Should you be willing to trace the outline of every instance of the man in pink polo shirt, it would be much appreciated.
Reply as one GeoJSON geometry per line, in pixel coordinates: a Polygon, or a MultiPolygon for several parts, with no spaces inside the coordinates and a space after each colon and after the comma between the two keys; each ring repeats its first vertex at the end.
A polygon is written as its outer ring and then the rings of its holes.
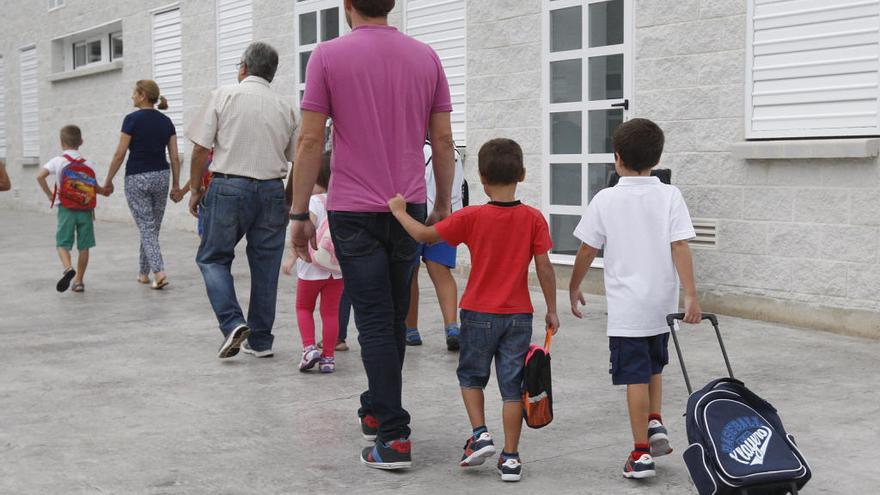
{"type": "Polygon", "coordinates": [[[438,55],[428,46],[387,26],[387,16],[394,6],[394,0],[344,0],[344,7],[352,33],[319,45],[310,56],[302,105],[301,141],[293,168],[294,198],[290,218],[295,252],[308,261],[308,243],[315,243],[315,228],[308,216],[309,197],[318,173],[324,142],[324,127],[328,117],[333,119],[333,154],[328,202],[330,228],[346,287],[354,308],[362,357],[370,388],[362,394],[359,415],[364,436],[376,444],[363,450],[361,460],[369,466],[384,469],[408,468],[411,464],[410,416],[402,406],[402,368],[405,351],[405,318],[408,310],[411,279],[419,246],[404,230],[390,212],[386,201],[400,192],[408,201],[407,211],[415,218],[435,222],[449,216],[454,163],[450,113],[452,109],[448,84],[438,55]],[[426,134],[431,134],[436,182],[436,200],[433,211],[427,215],[423,147],[426,134]]]}

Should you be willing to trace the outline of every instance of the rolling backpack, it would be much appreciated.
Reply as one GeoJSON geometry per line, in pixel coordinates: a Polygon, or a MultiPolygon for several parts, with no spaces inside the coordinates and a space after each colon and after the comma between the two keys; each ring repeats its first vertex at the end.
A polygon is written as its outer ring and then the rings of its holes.
{"type": "Polygon", "coordinates": [[[98,186],[94,170],[86,164],[83,158],[75,159],[66,154],[62,155],[69,163],[61,170],[59,183],[55,187],[51,206],[54,207],[57,198],[63,208],[71,210],[93,210],[96,206],[96,195],[98,186]]]}
{"type": "MultiPolygon", "coordinates": [[[[341,269],[336,254],[330,231],[329,216],[325,215],[323,221],[317,226],[316,233],[317,249],[314,249],[310,242],[308,250],[312,260],[312,264],[329,272],[337,276],[341,275],[341,269]]],[[[319,197],[323,204],[326,212],[327,195],[322,193],[319,197]]]]}
{"type": "Polygon", "coordinates": [[[524,374],[524,389],[522,401],[524,419],[527,425],[532,428],[538,429],[550,424],[553,419],[553,406],[551,376],[551,358],[549,352],[552,341],[552,332],[548,329],[543,348],[531,343],[526,359],[524,374]]]}
{"type": "Polygon", "coordinates": [[[711,322],[715,330],[730,377],[713,380],[701,389],[693,393],[675,330],[675,320],[684,319],[684,314],[674,314],[667,317],[689,394],[686,412],[686,428],[689,445],[682,455],[692,481],[700,495],[795,495],[810,479],[811,471],[792,435],[788,434],[775,408],[746,387],[744,383],[734,378],[715,315],[705,313],[702,318],[711,322]]]}

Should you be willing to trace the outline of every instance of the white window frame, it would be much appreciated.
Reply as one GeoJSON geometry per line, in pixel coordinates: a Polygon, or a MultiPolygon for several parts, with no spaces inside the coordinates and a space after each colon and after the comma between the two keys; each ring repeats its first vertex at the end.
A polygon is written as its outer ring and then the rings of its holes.
{"type": "Polygon", "coordinates": [[[50,12],[63,8],[66,4],[65,0],[48,0],[47,5],[48,3],[48,11],[50,12]]]}
{"type": "Polygon", "coordinates": [[[109,40],[105,41],[103,36],[97,35],[87,38],[79,39],[75,41],[71,41],[66,45],[69,52],[71,70],[79,70],[104,64],[110,62],[107,47],[109,40]],[[99,60],[92,62],[88,62],[89,54],[89,46],[95,42],[99,43],[101,47],[101,56],[99,60]],[[75,55],[75,51],[78,45],[84,45],[85,49],[85,63],[81,65],[76,65],[75,55]]]}
{"type": "Polygon", "coordinates": [[[168,95],[162,93],[168,101],[169,109],[164,111],[172,121],[175,126],[178,144],[178,152],[179,156],[183,156],[186,142],[185,137],[184,104],[183,91],[185,87],[183,77],[184,77],[183,62],[183,14],[180,4],[174,3],[150,11],[150,67],[152,74],[152,79],[158,83],[161,93],[163,84],[160,78],[155,74],[156,66],[155,50],[156,44],[156,18],[161,15],[177,10],[180,18],[180,60],[181,94],[179,99],[167,98],[168,95]],[[180,117],[175,121],[175,115],[180,117]]]}
{"type": "MultiPolygon", "coordinates": [[[[633,67],[635,35],[634,31],[635,1],[624,0],[624,40],[623,44],[589,48],[589,4],[603,3],[608,0],[542,0],[542,87],[541,91],[542,107],[542,166],[541,171],[542,193],[542,210],[547,221],[551,223],[551,215],[582,216],[589,198],[589,164],[614,163],[613,154],[589,154],[589,110],[607,110],[614,104],[627,100],[630,108],[623,110],[623,122],[634,116],[634,86],[633,67]],[[624,54],[623,99],[589,101],[589,57],[624,54]],[[582,45],[581,49],[550,53],[550,12],[575,6],[582,6],[582,45]],[[582,101],[567,103],[550,103],[551,76],[550,62],[581,58],[582,101]],[[578,111],[582,113],[581,139],[582,147],[580,154],[558,155],[551,154],[551,131],[550,116],[552,112],[578,111]],[[551,163],[581,163],[581,206],[551,204],[551,163]]],[[[564,265],[574,265],[575,255],[550,253],[552,263],[564,265]]],[[[604,262],[598,257],[592,266],[601,268],[604,262]]]]}
{"type": "Polygon", "coordinates": [[[305,88],[305,81],[299,79],[305,68],[301,67],[301,57],[303,53],[312,52],[322,41],[323,29],[320,17],[321,11],[334,8],[338,8],[339,16],[339,30],[338,37],[346,34],[349,30],[345,17],[343,0],[305,0],[296,2],[295,7],[294,25],[295,59],[296,97],[297,107],[301,106],[301,95],[305,88]],[[316,12],[316,43],[300,45],[300,16],[316,12]]]}
{"type": "Polygon", "coordinates": [[[120,60],[124,60],[125,48],[123,32],[121,30],[109,32],[107,37],[108,41],[108,57],[110,62],[112,62],[120,60]],[[113,52],[113,41],[118,38],[123,44],[123,49],[122,56],[118,57],[114,57],[113,52]]]}
{"type": "MultiPolygon", "coordinates": [[[[799,138],[848,138],[874,136],[880,136],[880,98],[878,98],[876,111],[877,119],[875,128],[858,128],[812,129],[764,130],[753,130],[752,125],[754,110],[753,102],[754,90],[754,70],[755,10],[756,0],[747,0],[747,9],[746,20],[747,26],[745,68],[745,115],[744,122],[746,140],[757,140],[761,139],[772,140],[799,138]]],[[[858,6],[858,2],[852,2],[851,6],[858,6]]],[[[835,5],[830,5],[826,8],[835,8],[835,5]]]]}

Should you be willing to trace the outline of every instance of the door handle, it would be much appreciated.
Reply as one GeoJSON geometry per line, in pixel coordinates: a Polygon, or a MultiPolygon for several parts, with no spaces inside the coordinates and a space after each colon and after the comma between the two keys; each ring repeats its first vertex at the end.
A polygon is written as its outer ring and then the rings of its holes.
{"type": "Polygon", "coordinates": [[[611,103],[611,107],[619,108],[623,108],[625,110],[629,110],[629,100],[624,98],[623,102],[612,104],[611,103]]]}

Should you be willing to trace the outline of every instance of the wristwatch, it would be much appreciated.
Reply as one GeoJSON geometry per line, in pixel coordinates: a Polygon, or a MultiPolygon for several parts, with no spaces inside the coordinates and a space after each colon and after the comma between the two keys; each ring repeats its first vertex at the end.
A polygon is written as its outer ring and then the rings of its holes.
{"type": "Polygon", "coordinates": [[[310,219],[309,213],[307,212],[305,213],[290,213],[289,215],[289,219],[293,221],[306,221],[310,219]]]}

